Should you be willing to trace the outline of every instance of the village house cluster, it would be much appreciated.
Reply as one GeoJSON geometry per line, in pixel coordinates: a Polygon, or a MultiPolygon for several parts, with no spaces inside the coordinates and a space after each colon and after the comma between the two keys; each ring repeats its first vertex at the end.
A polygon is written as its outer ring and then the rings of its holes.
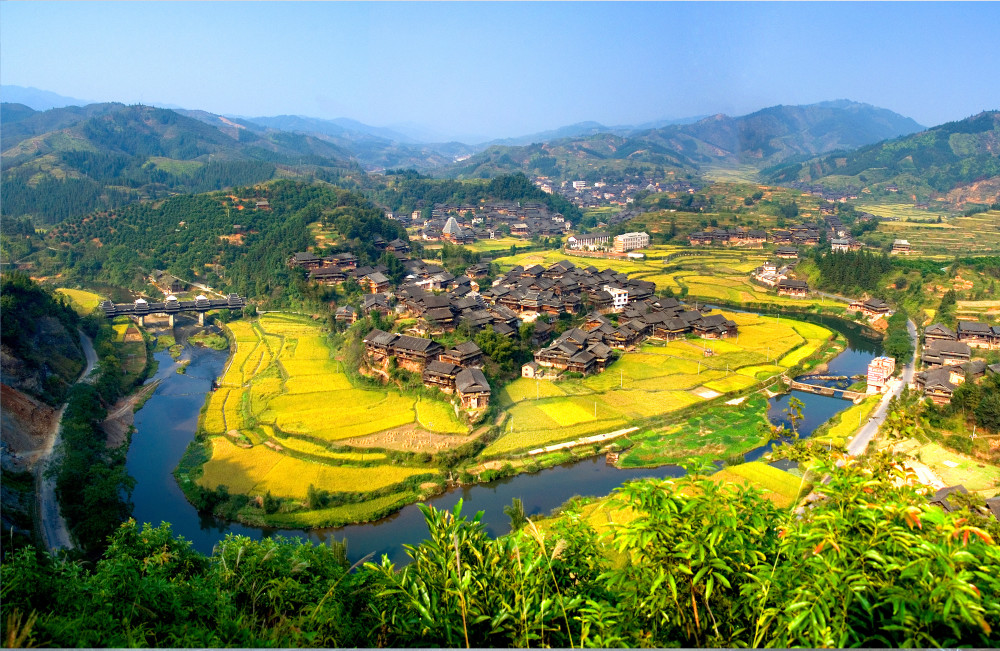
{"type": "Polygon", "coordinates": [[[778,295],[799,298],[805,298],[809,292],[808,282],[790,278],[793,263],[780,265],[774,261],[768,261],[751,272],[751,280],[763,286],[776,289],[778,295]]]}
{"type": "Polygon", "coordinates": [[[484,239],[496,239],[504,236],[509,231],[511,236],[529,239],[536,237],[562,237],[572,226],[561,213],[551,211],[544,203],[536,202],[490,201],[475,205],[471,204],[454,205],[448,204],[435,204],[429,218],[425,218],[421,210],[415,210],[409,215],[387,212],[385,217],[402,222],[405,226],[417,227],[417,237],[429,242],[446,241],[458,244],[465,244],[484,239]]]}
{"type": "Polygon", "coordinates": [[[579,207],[585,209],[612,206],[626,207],[632,204],[640,192],[660,193],[669,192],[695,192],[696,186],[686,179],[655,180],[651,177],[635,175],[612,181],[605,179],[591,182],[584,180],[562,181],[553,181],[548,177],[540,176],[533,179],[534,184],[544,192],[551,194],[559,194],[579,207]]]}
{"type": "Polygon", "coordinates": [[[467,341],[447,350],[440,344],[430,339],[373,329],[364,339],[366,354],[371,367],[386,373],[394,359],[400,368],[421,374],[425,386],[436,388],[449,394],[456,393],[463,408],[472,411],[482,410],[488,407],[491,391],[491,387],[482,371],[483,353],[473,341],[467,341]]]}
{"type": "Polygon", "coordinates": [[[657,298],[653,282],[634,279],[610,269],[582,268],[565,259],[548,266],[515,267],[494,281],[492,286],[481,290],[469,274],[480,277],[486,265],[472,265],[458,278],[438,267],[414,260],[405,261],[409,274],[396,290],[365,297],[363,312],[374,310],[416,320],[405,335],[374,330],[363,339],[369,367],[387,374],[392,358],[399,367],[421,375],[424,384],[458,396],[463,407],[474,412],[489,405],[489,385],[481,370],[484,355],[475,343],[470,340],[447,350],[431,337],[452,331],[464,323],[471,332],[490,327],[497,335],[514,338],[521,323],[534,322],[531,346],[536,349],[534,361],[522,367],[522,375],[535,378],[553,378],[566,371],[585,375],[602,371],[613,358],[613,350],[631,350],[648,337],[670,340],[692,334],[708,339],[736,336],[737,323],[707,309],[694,310],[672,298],[657,298]],[[563,333],[549,345],[554,327],[539,316],[555,317],[579,313],[587,305],[592,311],[581,326],[563,333]],[[606,315],[617,314],[617,324],[606,315]]]}
{"type": "Polygon", "coordinates": [[[1000,349],[1000,327],[972,321],[959,321],[957,332],[939,323],[927,327],[924,334],[924,347],[920,358],[924,370],[914,376],[914,386],[936,404],[948,404],[956,388],[967,380],[975,381],[984,376],[986,372],[1000,373],[1000,365],[988,365],[982,359],[972,359],[972,348],[1000,349]]]}

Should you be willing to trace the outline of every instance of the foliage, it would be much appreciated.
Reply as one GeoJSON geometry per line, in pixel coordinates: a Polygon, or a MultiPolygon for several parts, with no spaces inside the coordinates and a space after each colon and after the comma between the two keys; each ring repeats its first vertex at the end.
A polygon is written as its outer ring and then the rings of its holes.
{"type": "Polygon", "coordinates": [[[817,249],[816,264],[820,271],[820,287],[840,292],[873,291],[879,289],[881,277],[892,269],[892,262],[887,254],[878,255],[862,249],[858,251],[830,252],[823,254],[817,249]]]}
{"type": "Polygon", "coordinates": [[[826,479],[814,489],[818,498],[800,511],[778,509],[754,488],[716,482],[696,469],[680,480],[635,482],[620,488],[606,513],[611,522],[602,536],[572,507],[543,530],[530,521],[511,535],[491,540],[478,514],[471,519],[461,516],[461,503],[451,512],[420,506],[429,529],[425,542],[406,547],[411,563],[399,570],[386,559],[349,574],[343,546],[228,536],[207,559],[170,534],[168,526],[138,528],[132,520],[119,527],[101,561],[90,567],[25,549],[7,557],[0,571],[5,636],[18,637],[28,646],[309,646],[808,647],[993,647],[1000,618],[1000,551],[977,497],[955,499],[959,512],[943,512],[902,481],[905,471],[881,454],[863,461],[841,458],[818,462],[814,472],[826,479]]]}

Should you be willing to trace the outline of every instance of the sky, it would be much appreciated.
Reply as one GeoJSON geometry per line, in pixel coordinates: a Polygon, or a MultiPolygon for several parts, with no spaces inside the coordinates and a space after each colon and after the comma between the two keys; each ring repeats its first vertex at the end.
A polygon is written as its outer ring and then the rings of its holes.
{"type": "Polygon", "coordinates": [[[32,2],[0,1],[0,83],[41,89],[80,99],[178,106],[237,116],[302,115],[323,118],[347,117],[372,125],[418,129],[428,138],[467,141],[518,136],[589,120],[611,126],[718,113],[740,116],[769,106],[849,99],[891,109],[928,127],[1000,107],[1000,50],[994,40],[1000,28],[1000,3],[818,2],[554,2],[32,2]]]}

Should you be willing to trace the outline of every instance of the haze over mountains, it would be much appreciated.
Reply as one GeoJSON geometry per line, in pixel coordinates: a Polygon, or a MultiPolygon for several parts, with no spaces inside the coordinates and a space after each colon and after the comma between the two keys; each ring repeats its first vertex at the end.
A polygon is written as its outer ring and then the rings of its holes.
{"type": "MultiPolygon", "coordinates": [[[[412,168],[435,177],[484,178],[512,172],[546,176],[555,180],[596,179],[628,173],[658,177],[671,174],[698,176],[708,168],[742,166],[751,170],[767,169],[771,181],[804,182],[833,173],[836,162],[801,164],[814,157],[853,150],[887,168],[886,155],[868,154],[882,142],[923,131],[916,121],[883,108],[844,100],[802,106],[774,106],[743,116],[717,115],[632,126],[584,122],[549,131],[480,144],[419,142],[409,134],[344,118],[333,120],[288,115],[250,118],[227,117],[204,111],[104,103],[36,110],[19,102],[2,104],[2,145],[5,216],[34,216],[38,223],[53,223],[69,215],[177,192],[200,192],[283,177],[333,179],[386,169],[412,168]]],[[[964,171],[921,182],[925,191],[947,192],[949,181],[965,183],[996,175],[996,124],[983,122],[978,137],[951,126],[946,136],[912,139],[913,170],[902,163],[899,172],[925,173],[930,155],[917,152],[931,146],[943,157],[944,138],[950,148],[948,165],[964,171]],[[968,156],[977,162],[962,166],[968,156]]],[[[60,96],[3,86],[4,98],[34,96],[36,105],[57,102],[60,96]]]]}

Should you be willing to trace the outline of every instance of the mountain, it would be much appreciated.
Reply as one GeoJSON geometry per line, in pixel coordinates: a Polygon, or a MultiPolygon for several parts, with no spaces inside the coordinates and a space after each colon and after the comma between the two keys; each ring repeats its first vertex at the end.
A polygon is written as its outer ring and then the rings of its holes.
{"type": "Polygon", "coordinates": [[[274,129],[311,135],[334,144],[352,155],[366,169],[406,168],[425,169],[450,164],[458,157],[471,154],[476,149],[461,143],[422,143],[403,133],[388,128],[374,127],[351,119],[341,118],[330,120],[300,116],[282,115],[283,116],[247,118],[244,122],[274,129]]]}
{"type": "Polygon", "coordinates": [[[56,93],[31,87],[25,87],[14,85],[1,85],[0,90],[0,95],[5,103],[23,104],[37,111],[44,111],[50,109],[71,106],[82,106],[93,104],[93,101],[84,100],[63,96],[56,93]]]}
{"type": "Polygon", "coordinates": [[[106,104],[61,108],[36,113],[24,105],[0,105],[5,120],[2,144],[4,217],[32,216],[37,224],[52,224],[74,214],[109,208],[145,198],[156,198],[171,194],[216,190],[237,185],[249,185],[271,179],[277,174],[292,176],[304,174],[339,176],[348,171],[359,172],[348,151],[331,142],[312,136],[257,127],[253,128],[228,119],[201,112],[180,112],[152,107],[106,104]]]}
{"type": "Polygon", "coordinates": [[[801,162],[792,162],[764,170],[764,176],[769,182],[791,184],[814,184],[830,188],[853,189],[856,193],[865,188],[871,193],[889,191],[890,186],[920,199],[943,198],[953,192],[964,197],[959,203],[966,201],[990,203],[997,201],[1000,184],[1000,111],[989,111],[958,121],[945,124],[916,133],[861,147],[853,151],[833,153],[801,162]]]}
{"type": "Polygon", "coordinates": [[[803,106],[776,106],[736,118],[720,114],[692,122],[621,133],[590,132],[601,127],[595,123],[583,123],[584,134],[526,146],[494,146],[468,159],[443,168],[439,173],[444,176],[471,177],[514,171],[551,176],[565,180],[582,174],[597,175],[616,172],[626,167],[645,167],[656,166],[689,172],[702,166],[735,165],[769,166],[797,157],[809,156],[836,150],[853,148],[921,130],[921,126],[913,120],[884,109],[844,100],[803,106]]]}

